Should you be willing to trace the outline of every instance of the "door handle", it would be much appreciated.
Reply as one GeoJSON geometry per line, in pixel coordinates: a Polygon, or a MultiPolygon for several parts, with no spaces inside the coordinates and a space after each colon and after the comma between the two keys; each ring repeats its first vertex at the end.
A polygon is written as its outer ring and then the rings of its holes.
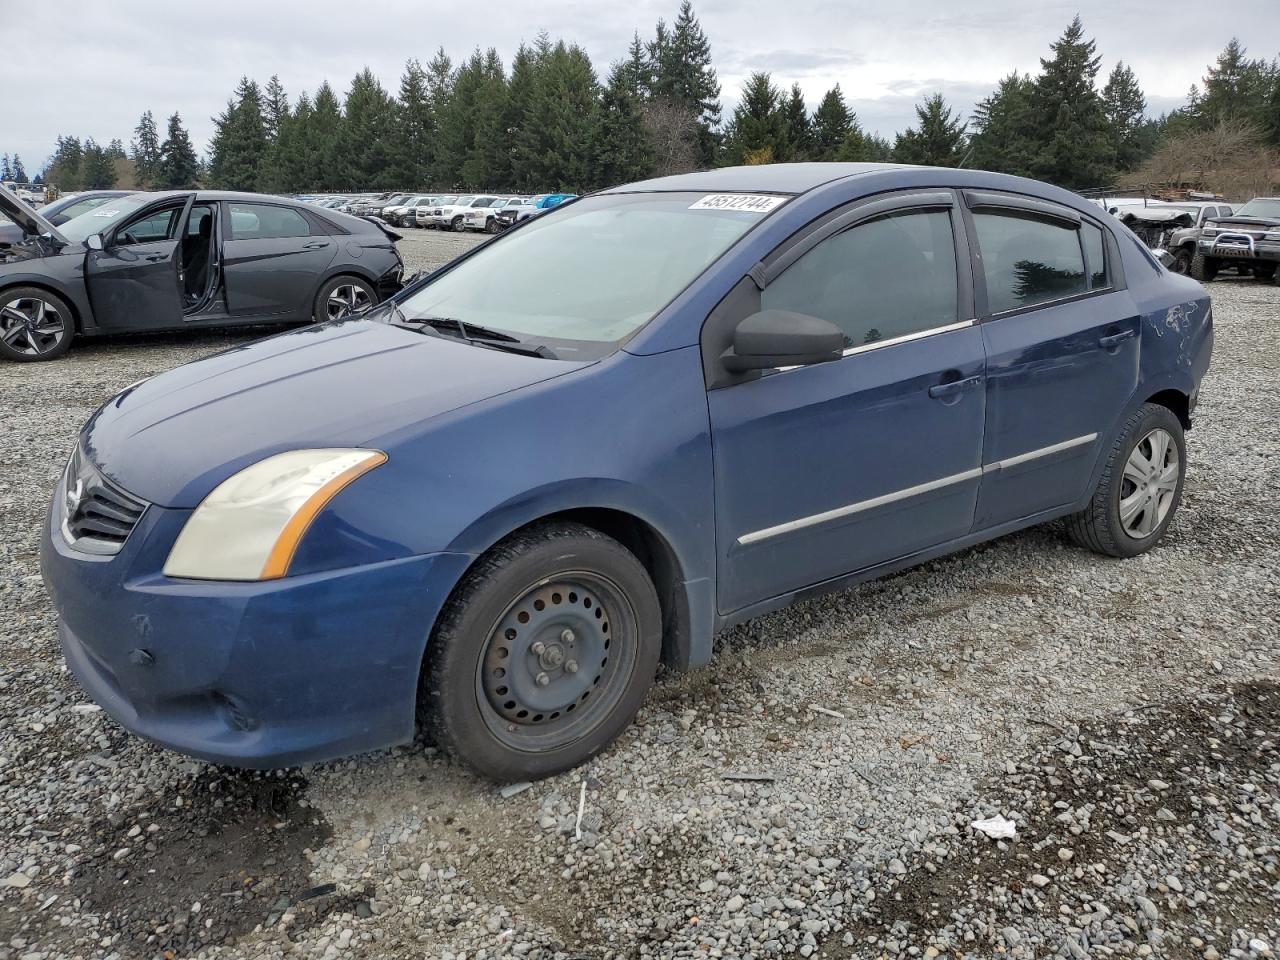
{"type": "Polygon", "coordinates": [[[326,247],[329,245],[329,241],[314,241],[304,245],[304,249],[318,249],[326,247]]]}
{"type": "Polygon", "coordinates": [[[976,375],[970,377],[931,386],[928,390],[928,394],[931,398],[938,399],[953,396],[967,390],[977,387],[982,381],[982,376],[976,375]]]}
{"type": "Polygon", "coordinates": [[[144,256],[143,260],[150,262],[158,262],[167,259],[167,254],[155,253],[144,256]]]}
{"type": "Polygon", "coordinates": [[[1129,338],[1136,336],[1136,330],[1131,328],[1116,333],[1103,336],[1099,338],[1098,343],[1101,348],[1109,349],[1118,345],[1129,338]]]}

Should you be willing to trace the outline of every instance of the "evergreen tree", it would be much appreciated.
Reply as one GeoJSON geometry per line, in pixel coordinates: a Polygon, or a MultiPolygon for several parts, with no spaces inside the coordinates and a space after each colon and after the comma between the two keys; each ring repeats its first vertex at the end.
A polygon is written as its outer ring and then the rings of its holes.
{"type": "Polygon", "coordinates": [[[450,189],[465,189],[479,186],[464,179],[463,168],[469,158],[476,139],[476,102],[484,82],[484,57],[477,48],[472,55],[453,75],[447,96],[438,114],[438,129],[435,146],[436,162],[436,181],[450,189]]]}
{"type": "Polygon", "coordinates": [[[508,150],[506,129],[508,88],[503,65],[495,49],[491,48],[485,53],[480,67],[479,80],[474,99],[474,137],[462,169],[463,181],[482,189],[502,189],[509,186],[513,177],[512,157],[508,150]]]}
{"type": "Polygon", "coordinates": [[[975,168],[1026,176],[1031,176],[1031,164],[1035,146],[1029,134],[1033,124],[1031,100],[1035,84],[1031,77],[1014,72],[1000,81],[995,91],[976,106],[971,120],[976,132],[972,137],[970,158],[966,165],[975,168]]]}
{"type": "Polygon", "coordinates": [[[328,82],[324,81],[318,89],[312,104],[311,116],[304,129],[302,153],[305,159],[304,182],[311,185],[309,189],[339,190],[366,186],[352,183],[349,174],[350,167],[341,161],[341,145],[345,120],[337,98],[328,82]]]}
{"type": "Polygon", "coordinates": [[[345,168],[345,180],[359,189],[385,190],[399,185],[394,182],[390,152],[391,142],[396,130],[396,113],[394,101],[367,66],[354,77],[345,102],[345,124],[342,131],[340,156],[345,168]]]}
{"type": "Polygon", "coordinates": [[[455,185],[458,167],[443,146],[441,140],[445,117],[450,113],[455,81],[455,73],[451,60],[441,46],[426,67],[425,77],[433,127],[433,137],[430,166],[427,172],[429,182],[434,186],[441,186],[447,189],[455,185]]]}
{"type": "Polygon", "coordinates": [[[559,41],[555,45],[538,49],[536,73],[527,129],[516,156],[530,182],[540,184],[540,188],[561,191],[584,192],[591,184],[593,169],[593,128],[595,124],[598,82],[589,58],[580,47],[559,41]]]}
{"type": "Polygon", "coordinates": [[[220,189],[251,191],[258,190],[265,174],[265,163],[268,145],[262,109],[262,95],[257,83],[243,76],[225,111],[214,119],[215,129],[210,148],[209,178],[211,186],[220,189]]]}
{"type": "Polygon", "coordinates": [[[1246,57],[1246,50],[1237,38],[1232,38],[1204,77],[1203,94],[1195,99],[1190,107],[1202,129],[1207,129],[1225,121],[1262,122],[1273,79],[1272,72],[1265,61],[1246,57]]]}
{"type": "Polygon", "coordinates": [[[1132,70],[1121,61],[1115,65],[1102,91],[1102,97],[1116,165],[1122,170],[1132,170],[1150,151],[1149,128],[1145,118],[1146,106],[1145,97],[1132,70]]]}
{"type": "Polygon", "coordinates": [[[118,159],[126,159],[127,157],[122,141],[118,138],[113,138],[106,149],[107,156],[114,161],[118,159]]]}
{"type": "Polygon", "coordinates": [[[19,155],[15,154],[12,159],[12,166],[11,170],[13,178],[16,182],[22,183],[27,181],[27,175],[19,155]]]}
{"type": "Polygon", "coordinates": [[[638,100],[642,100],[652,95],[655,78],[653,63],[646,48],[637,31],[633,37],[624,66],[626,76],[629,81],[632,95],[638,100]]]}
{"type": "Polygon", "coordinates": [[[278,139],[281,127],[290,111],[290,107],[287,94],[277,75],[273,74],[267,84],[263,95],[262,108],[264,131],[267,140],[273,143],[278,139]]]}
{"type": "Polygon", "coordinates": [[[730,163],[768,163],[784,159],[790,154],[786,117],[781,105],[781,94],[767,72],[755,72],[749,76],[744,86],[741,100],[734,112],[725,135],[725,156],[730,163]]]}
{"type": "Polygon", "coordinates": [[[97,145],[93,139],[89,138],[84,142],[82,159],[80,167],[80,185],[85,189],[92,190],[109,189],[115,186],[116,178],[114,166],[106,150],[97,145]]]}
{"type": "Polygon", "coordinates": [[[636,88],[633,65],[628,61],[614,63],[602,93],[595,136],[594,159],[595,167],[594,186],[606,187],[641,179],[652,174],[654,161],[636,88]]]}
{"type": "Polygon", "coordinates": [[[135,174],[138,185],[143,188],[153,186],[158,173],[160,158],[160,143],[153,115],[149,109],[142,116],[134,132],[134,138],[131,144],[131,153],[135,168],[135,174]]]}
{"type": "Polygon", "coordinates": [[[400,84],[399,95],[398,121],[392,148],[392,179],[395,183],[414,189],[424,189],[431,176],[435,124],[426,72],[417,58],[407,60],[400,84]]]}
{"type": "Polygon", "coordinates": [[[539,48],[531,48],[522,42],[513,59],[511,74],[507,86],[502,131],[502,167],[506,183],[516,190],[533,191],[540,189],[525,169],[517,151],[528,135],[538,80],[540,50],[545,52],[545,37],[539,37],[539,48]]]}
{"type": "Polygon", "coordinates": [[[276,138],[269,150],[266,176],[262,187],[269,191],[280,193],[294,193],[312,190],[322,185],[322,181],[312,178],[316,175],[307,152],[308,138],[311,134],[312,106],[307,94],[302,92],[295,107],[281,115],[276,138]]]}
{"type": "Polygon", "coordinates": [[[795,160],[810,160],[812,132],[811,124],[801,88],[798,83],[793,83],[789,96],[783,108],[786,125],[789,148],[789,155],[782,159],[795,160]]]}
{"type": "Polygon", "coordinates": [[[887,162],[892,159],[893,147],[886,139],[875,134],[868,133],[862,130],[855,117],[851,123],[851,128],[836,153],[835,159],[842,162],[887,162]]]}
{"type": "Polygon", "coordinates": [[[180,114],[176,111],[169,117],[166,138],[160,148],[156,186],[162,189],[182,189],[194,187],[200,174],[200,164],[188,134],[182,124],[180,114]]]}
{"type": "Polygon", "coordinates": [[[1036,119],[1034,130],[1035,151],[1031,159],[1031,172],[1035,177],[1072,189],[1101,186],[1110,182],[1115,171],[1107,120],[1102,99],[1094,86],[1100,62],[1094,41],[1085,39],[1083,25],[1078,15],[1058,40],[1051,45],[1052,59],[1041,59],[1042,73],[1035,81],[1030,98],[1031,116],[1036,119]]]}
{"type": "Polygon", "coordinates": [[[946,104],[941,93],[935,93],[915,108],[919,128],[909,128],[898,136],[893,148],[894,162],[949,167],[958,166],[966,151],[966,126],[946,104]]]}
{"type": "Polygon", "coordinates": [[[9,154],[5,153],[0,158],[0,182],[15,180],[8,155],[9,154]]]}
{"type": "Polygon", "coordinates": [[[54,183],[62,192],[67,192],[82,189],[81,170],[83,155],[83,149],[79,138],[59,136],[57,140],[55,153],[46,174],[46,181],[54,183]]]}
{"type": "Polygon", "coordinates": [[[689,108],[697,116],[700,128],[699,141],[704,166],[714,163],[718,144],[717,128],[721,120],[720,87],[711,59],[710,44],[692,8],[691,0],[682,0],[674,26],[668,31],[663,20],[658,23],[654,42],[650,46],[650,55],[653,65],[652,94],[689,108]]]}
{"type": "Polygon", "coordinates": [[[813,116],[811,135],[811,151],[813,160],[828,161],[834,160],[849,134],[853,123],[853,116],[845,102],[839,83],[825,94],[813,116]]]}

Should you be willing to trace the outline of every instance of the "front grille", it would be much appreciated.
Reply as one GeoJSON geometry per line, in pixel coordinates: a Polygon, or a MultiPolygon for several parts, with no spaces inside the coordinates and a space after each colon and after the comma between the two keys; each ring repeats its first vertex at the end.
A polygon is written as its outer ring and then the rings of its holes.
{"type": "Polygon", "coordinates": [[[101,555],[117,554],[139,521],[148,504],[126,492],[101,474],[78,444],[67,466],[63,510],[63,532],[70,544],[81,551],[101,555]]]}

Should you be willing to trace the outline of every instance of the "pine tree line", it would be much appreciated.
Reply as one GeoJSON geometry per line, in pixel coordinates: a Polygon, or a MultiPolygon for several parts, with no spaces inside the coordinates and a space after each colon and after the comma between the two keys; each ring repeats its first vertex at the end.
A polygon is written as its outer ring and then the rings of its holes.
{"type": "Polygon", "coordinates": [[[601,78],[581,47],[542,35],[517,50],[508,68],[494,49],[476,50],[456,66],[442,48],[426,63],[411,58],[393,92],[366,67],[341,97],[327,82],[292,101],[275,75],[263,86],[244,76],[216,119],[206,165],[201,166],[177,112],[171,116],[162,142],[150,110],[142,116],[130,146],[131,168],[123,168],[120,141],[103,146],[63,136],[46,178],[65,189],[111,186],[126,174],[130,186],[166,188],[202,183],[210,187],[283,193],[399,189],[585,191],[626,181],[717,165],[808,160],[885,161],[980,168],[1029,176],[1077,189],[1107,185],[1141,166],[1163,143],[1229,123],[1255,132],[1260,143],[1280,147],[1280,61],[1252,59],[1233,39],[1178,111],[1150,118],[1145,96],[1131,68],[1119,61],[1099,87],[1101,59],[1078,16],[1054,43],[1036,75],[1015,73],[1004,78],[966,121],[935,92],[915,107],[916,123],[890,141],[864,129],[838,84],[826,92],[811,113],[799,83],[786,88],[765,71],[748,76],[735,110],[724,119],[710,44],[688,0],[683,0],[674,22],[658,21],[650,41],[635,35],[626,54],[601,78]]]}

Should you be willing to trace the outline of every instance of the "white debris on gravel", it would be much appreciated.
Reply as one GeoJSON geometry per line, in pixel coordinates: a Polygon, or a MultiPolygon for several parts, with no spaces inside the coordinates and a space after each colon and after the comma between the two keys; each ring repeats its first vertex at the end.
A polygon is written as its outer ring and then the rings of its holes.
{"type": "MultiPolygon", "coordinates": [[[[242,332],[146,338],[82,345],[54,364],[0,366],[0,519],[8,535],[0,544],[0,824],[0,959],[90,957],[516,958],[749,957],[1271,957],[1280,932],[1280,687],[1280,530],[1275,491],[1280,488],[1280,289],[1250,281],[1215,282],[1216,357],[1188,443],[1191,470],[1181,514],[1162,547],[1134,561],[1113,561],[1075,549],[1053,525],[1004,539],[856,589],[800,604],[729,631],[711,668],[660,679],[632,729],[586,768],[506,796],[418,744],[279,776],[216,770],[143,743],[93,711],[62,666],[37,561],[39,521],[77,429],[101,400],[139,378],[247,338],[242,332]],[[1000,814],[1016,825],[1016,837],[989,840],[970,825],[1000,814]]],[[[411,270],[441,263],[477,238],[411,231],[403,244],[411,270]]]]}

